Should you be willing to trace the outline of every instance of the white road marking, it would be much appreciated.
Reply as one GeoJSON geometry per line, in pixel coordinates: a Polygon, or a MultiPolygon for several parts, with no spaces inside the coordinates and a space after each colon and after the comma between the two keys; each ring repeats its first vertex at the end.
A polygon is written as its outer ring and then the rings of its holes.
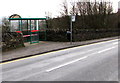
{"type": "Polygon", "coordinates": [[[50,72],[57,69],[62,67],[76,62],[84,59],[88,57],[89,56],[84,56],[84,57],[71,61],[61,65],[54,67],[50,69],[46,70],[46,72],[50,72]]]}
{"type": "Polygon", "coordinates": [[[97,53],[100,53],[110,50],[114,48],[117,48],[115,47],[110,47],[112,48],[108,48],[100,51],[97,53]]]}
{"type": "Polygon", "coordinates": [[[116,42],[112,44],[114,44],[115,45],[119,43],[117,42],[116,42]]]}

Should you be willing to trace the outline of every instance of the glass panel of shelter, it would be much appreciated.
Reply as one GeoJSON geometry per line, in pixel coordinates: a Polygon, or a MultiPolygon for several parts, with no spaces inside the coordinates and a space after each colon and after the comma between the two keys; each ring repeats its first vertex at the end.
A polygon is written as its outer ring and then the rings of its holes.
{"type": "Polygon", "coordinates": [[[38,25],[40,33],[40,41],[45,41],[46,39],[46,20],[39,20],[38,23],[40,25],[38,25]]]}
{"type": "Polygon", "coordinates": [[[39,41],[39,35],[38,31],[36,27],[36,20],[30,20],[30,32],[29,30],[30,36],[30,43],[38,43],[39,41]]]}
{"type": "Polygon", "coordinates": [[[38,40],[42,40],[42,41],[46,40],[46,20],[32,20],[28,19],[24,20],[23,19],[19,20],[10,20],[11,24],[11,31],[14,32],[22,33],[24,38],[25,42],[36,43],[40,41],[38,40]]]}
{"type": "Polygon", "coordinates": [[[18,20],[15,20],[11,21],[11,26],[10,24],[11,30],[11,32],[15,32],[19,30],[19,21],[18,20]]]}

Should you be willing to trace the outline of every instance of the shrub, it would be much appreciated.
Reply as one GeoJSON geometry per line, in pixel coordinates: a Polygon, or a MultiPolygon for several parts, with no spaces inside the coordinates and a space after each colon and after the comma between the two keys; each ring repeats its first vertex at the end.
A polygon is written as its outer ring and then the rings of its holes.
{"type": "Polygon", "coordinates": [[[10,32],[10,22],[6,19],[8,18],[3,18],[2,21],[2,27],[1,28],[2,32],[1,30],[2,36],[2,42],[1,40],[2,46],[2,51],[5,51],[18,48],[19,47],[23,47],[24,45],[22,34],[14,32],[10,32]]]}
{"type": "Polygon", "coordinates": [[[24,47],[24,44],[22,34],[14,32],[5,32],[7,33],[2,33],[2,51],[5,51],[18,48],[19,47],[24,47]]]}

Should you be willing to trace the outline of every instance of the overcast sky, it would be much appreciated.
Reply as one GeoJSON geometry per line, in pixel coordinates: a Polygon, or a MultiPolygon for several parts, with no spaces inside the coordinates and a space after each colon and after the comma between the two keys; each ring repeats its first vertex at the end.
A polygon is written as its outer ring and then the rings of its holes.
{"type": "MultiPolygon", "coordinates": [[[[7,16],[7,17],[13,14],[18,14],[22,16],[23,17],[45,17],[45,12],[51,12],[53,17],[58,16],[61,8],[61,7],[60,3],[61,4],[63,0],[1,0],[0,3],[1,1],[0,8],[1,12],[0,13],[0,18],[3,18],[1,17],[7,16]]],[[[118,1],[120,1],[120,0],[110,0],[111,1],[113,2],[114,11],[117,11],[118,7],[118,1]]],[[[68,1],[72,2],[70,1],[76,1],[74,0],[68,0],[68,1]]],[[[79,0],[75,0],[77,1],[79,0]]],[[[108,1],[110,1],[108,0],[106,0],[108,1]]]]}

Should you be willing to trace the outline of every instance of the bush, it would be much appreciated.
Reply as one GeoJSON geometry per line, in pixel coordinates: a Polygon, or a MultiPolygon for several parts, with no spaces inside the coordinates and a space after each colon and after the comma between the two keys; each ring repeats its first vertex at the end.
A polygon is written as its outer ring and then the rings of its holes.
{"type": "Polygon", "coordinates": [[[2,33],[2,51],[5,51],[18,48],[19,47],[24,47],[24,44],[22,35],[20,33],[12,32],[5,32],[7,33],[2,33]]]}
{"type": "Polygon", "coordinates": [[[14,32],[11,32],[10,29],[10,23],[8,19],[7,18],[3,18],[2,21],[1,34],[2,32],[2,42],[1,40],[2,46],[2,51],[5,51],[18,48],[19,47],[23,47],[24,45],[22,34],[14,32]]]}
{"type": "MultiPolygon", "coordinates": [[[[110,37],[119,36],[118,32],[119,34],[119,30],[74,30],[73,33],[73,40],[74,42],[81,41],[91,40],[96,39],[110,37]]],[[[67,38],[66,30],[47,30],[47,41],[54,41],[63,42],[67,42],[70,40],[68,39],[67,38]]]]}

